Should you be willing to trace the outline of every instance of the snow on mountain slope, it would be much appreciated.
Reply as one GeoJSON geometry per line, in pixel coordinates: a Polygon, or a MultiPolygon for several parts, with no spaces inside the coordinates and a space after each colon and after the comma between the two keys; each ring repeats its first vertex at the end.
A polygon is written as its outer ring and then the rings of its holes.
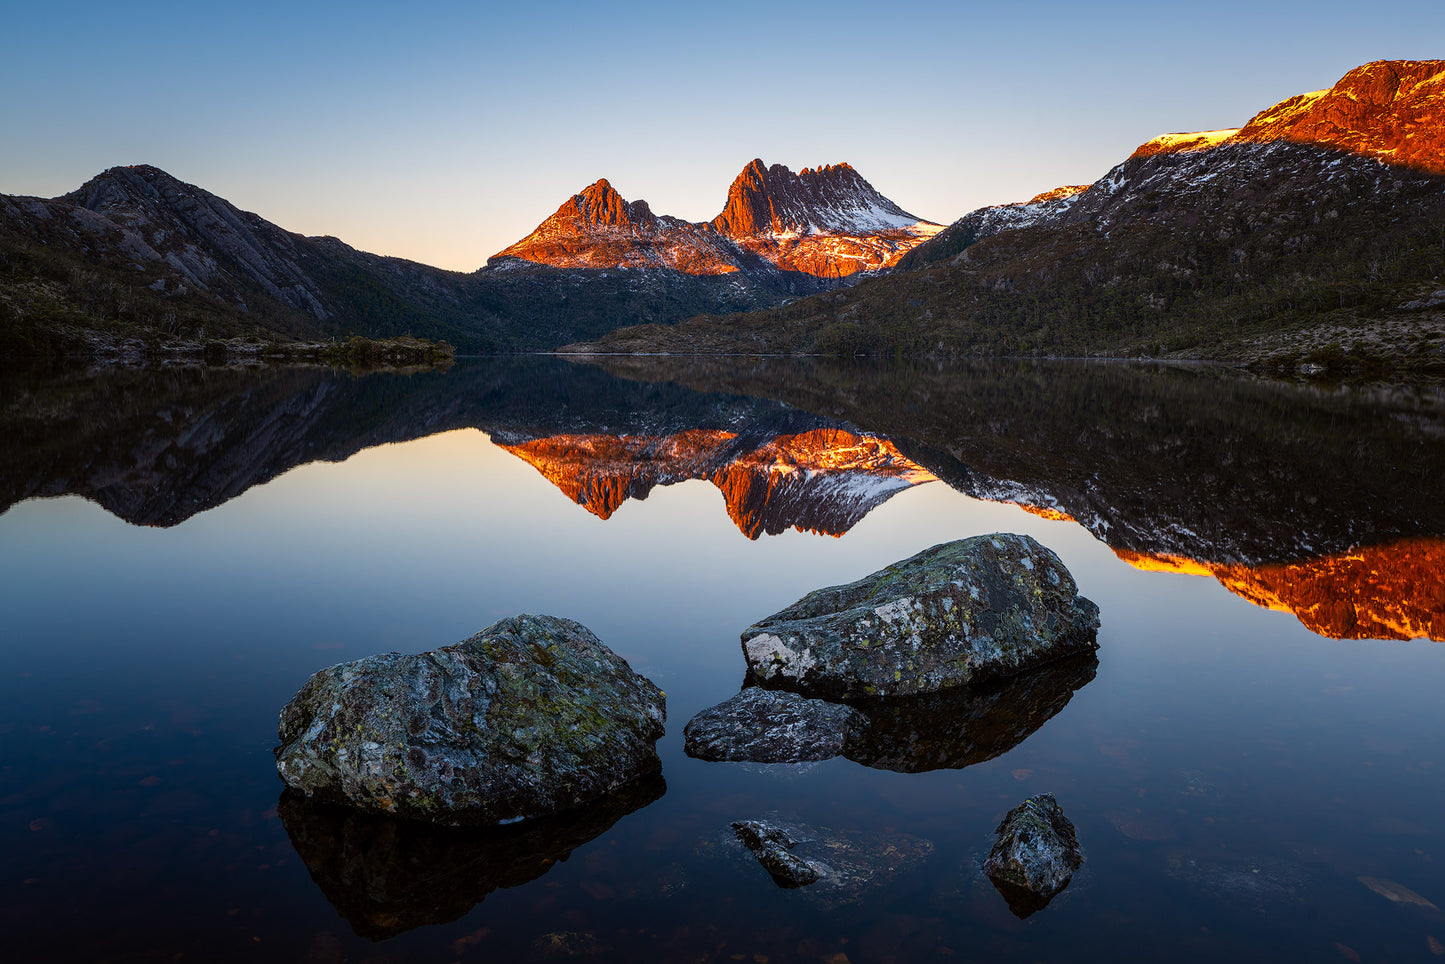
{"type": "Polygon", "coordinates": [[[847,164],[808,168],[796,174],[782,165],[767,166],[755,159],[733,180],[723,212],[710,222],[692,223],[652,213],[645,201],[627,202],[603,179],[575,196],[525,238],[500,252],[492,262],[500,267],[513,258],[561,268],[660,267],[696,274],[772,271],[796,272],[832,280],[892,266],[905,252],[943,229],[908,213],[880,193],[847,164]]]}

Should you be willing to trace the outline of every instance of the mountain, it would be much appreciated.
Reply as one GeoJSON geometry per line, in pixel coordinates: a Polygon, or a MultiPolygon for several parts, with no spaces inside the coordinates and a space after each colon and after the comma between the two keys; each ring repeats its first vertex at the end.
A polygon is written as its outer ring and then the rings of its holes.
{"type": "Polygon", "coordinates": [[[626,202],[604,178],[570,199],[528,236],[497,254],[488,264],[500,266],[512,258],[558,268],[639,268],[670,269],[694,275],[738,275],[749,282],[789,290],[824,287],[811,279],[839,280],[892,266],[909,250],[942,229],[900,209],[846,163],[793,172],[783,165],[766,166],[756,158],[733,180],[723,212],[709,222],[694,223],[653,213],[645,201],[626,202]]]}
{"type": "Polygon", "coordinates": [[[117,338],[322,337],[341,334],[445,336],[481,332],[462,302],[461,275],[402,260],[365,254],[329,237],[311,238],[289,232],[206,191],[149,165],[108,169],[73,192],[52,200],[0,196],[0,335],[11,344],[27,339],[75,344],[117,338]]]}
{"type": "Polygon", "coordinates": [[[895,271],[826,297],[807,298],[759,313],[693,319],[676,328],[624,328],[590,347],[614,351],[795,351],[837,353],[1149,355],[1253,360],[1270,367],[1387,367],[1445,371],[1445,61],[1387,61],[1356,67],[1330,89],[1294,97],[1261,112],[1238,129],[1156,137],[1084,190],[1060,189],[1021,203],[975,210],[900,258],[895,271]]]}
{"type": "Polygon", "coordinates": [[[539,249],[552,252],[556,265],[510,257],[468,274],[359,251],[332,237],[308,237],[289,231],[151,165],[110,168],[69,194],[52,199],[0,195],[0,346],[7,355],[116,353],[144,355],[238,339],[257,341],[408,334],[451,341],[465,351],[540,350],[607,332],[625,320],[668,322],[699,313],[755,309],[828,286],[828,282],[802,272],[781,271],[722,237],[711,228],[653,216],[643,202],[626,205],[604,181],[594,185],[542,226],[549,232],[568,223],[573,233],[595,226],[593,241],[616,235],[637,251],[665,249],[662,239],[677,235],[678,257],[567,257],[534,232],[539,249]]]}

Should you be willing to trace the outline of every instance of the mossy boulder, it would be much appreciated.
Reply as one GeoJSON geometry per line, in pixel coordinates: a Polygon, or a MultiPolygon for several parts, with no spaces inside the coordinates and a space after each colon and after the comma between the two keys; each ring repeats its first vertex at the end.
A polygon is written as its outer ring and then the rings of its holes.
{"type": "Polygon", "coordinates": [[[928,693],[1016,674],[1048,661],[1097,648],[1098,606],[1078,594],[1076,583],[1057,555],[1029,536],[999,532],[935,546],[850,584],[819,590],[745,630],[741,639],[751,682],[829,700],[928,693]]]}
{"type": "Polygon", "coordinates": [[[377,655],[331,667],[314,674],[280,713],[277,769],[287,785],[314,799],[443,824],[491,824],[556,813],[584,804],[661,767],[654,743],[664,734],[665,696],[579,623],[550,616],[522,615],[502,620],[461,643],[416,655],[377,655]]]}
{"type": "Polygon", "coordinates": [[[1007,901],[1012,911],[1022,919],[1042,908],[1057,894],[1065,888],[1083,861],[1073,824],[1065,815],[1052,794],[1044,793],[1028,798],[1008,812],[996,830],[997,838],[983,866],[984,871],[1007,901]]]}

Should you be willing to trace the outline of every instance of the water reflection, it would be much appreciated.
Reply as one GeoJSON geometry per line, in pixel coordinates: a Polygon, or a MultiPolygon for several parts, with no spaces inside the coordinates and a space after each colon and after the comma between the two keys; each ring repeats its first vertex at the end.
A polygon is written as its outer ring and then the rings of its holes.
{"type": "Polygon", "coordinates": [[[509,826],[471,829],[444,828],[365,813],[353,809],[316,803],[293,791],[284,791],[277,809],[292,844],[318,887],[358,936],[379,942],[417,927],[457,920],[496,889],[518,887],[546,874],[557,862],[566,860],[575,849],[604,834],[621,818],[662,798],[667,786],[659,773],[631,783],[582,808],[509,826]]]}
{"type": "Polygon", "coordinates": [[[1292,613],[1311,631],[1330,638],[1353,639],[1445,639],[1445,539],[1419,538],[1361,547],[1348,551],[1295,562],[1252,566],[1240,564],[1210,563],[1170,556],[1154,556],[1116,549],[1117,556],[1138,569],[1215,577],[1229,591],[1261,607],[1292,613]]]}
{"type": "Polygon", "coordinates": [[[661,485],[702,478],[718,486],[728,515],[749,539],[794,529],[839,536],[897,493],[935,478],[974,498],[1014,503],[1049,519],[1074,520],[1139,568],[1211,574],[1245,600],[1294,613],[1313,631],[1329,637],[1445,639],[1445,506],[1434,494],[1445,455],[1445,404],[1437,391],[1326,389],[1247,381],[1214,372],[1103,364],[983,363],[961,366],[875,366],[820,362],[613,358],[597,360],[609,370],[547,358],[466,360],[449,373],[348,375],[320,369],[237,370],[189,368],[6,375],[0,405],[0,508],[36,496],[80,494],[134,524],[172,526],[305,462],[342,460],[365,448],[461,428],[479,428],[600,519],[661,485]]]}
{"type": "Polygon", "coordinates": [[[743,534],[754,540],[764,533],[776,535],[790,528],[838,537],[847,532],[870,511],[910,486],[936,480],[933,475],[903,456],[891,442],[838,427],[760,437],[756,427],[747,437],[725,431],[693,430],[663,437],[602,435],[556,436],[502,445],[508,451],[528,462],[576,503],[605,520],[627,499],[645,499],[654,486],[705,478],[722,491],[729,516],[743,534]]]}
{"type": "Polygon", "coordinates": [[[990,685],[958,688],[930,695],[876,700],[858,704],[870,723],[844,753],[848,758],[869,767],[906,773],[962,768],[991,760],[1012,750],[1065,708],[1075,693],[1094,679],[1099,664],[1092,653],[1057,661],[990,685]]]}

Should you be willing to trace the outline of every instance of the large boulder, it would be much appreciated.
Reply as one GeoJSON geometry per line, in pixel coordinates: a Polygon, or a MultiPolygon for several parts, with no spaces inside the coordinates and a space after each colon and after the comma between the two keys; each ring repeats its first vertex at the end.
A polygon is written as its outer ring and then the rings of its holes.
{"type": "Polygon", "coordinates": [[[560,812],[588,802],[661,766],[654,744],[664,733],[665,696],[581,624],[549,616],[523,615],[502,620],[464,642],[417,655],[387,654],[344,663],[315,673],[280,713],[277,769],[288,786],[316,799],[443,824],[491,824],[560,812]]]}
{"type": "Polygon", "coordinates": [[[1045,793],[1030,797],[1008,812],[997,829],[997,838],[982,867],[1016,915],[1022,918],[1040,909],[1068,884],[1083,861],[1073,825],[1065,815],[1052,794],[1045,793]]]}
{"type": "Polygon", "coordinates": [[[748,687],[722,703],[699,712],[684,727],[684,749],[687,756],[710,761],[745,761],[761,763],[789,763],[822,761],[839,755],[868,722],[860,712],[846,705],[804,697],[794,693],[748,687]]]}
{"type": "Polygon", "coordinates": [[[748,628],[741,636],[751,682],[829,699],[927,693],[1018,673],[1053,659],[1097,648],[1098,606],[1079,595],[1073,578],[1054,553],[1026,535],[999,533],[938,545],[848,585],[821,589],[748,628]]]}

